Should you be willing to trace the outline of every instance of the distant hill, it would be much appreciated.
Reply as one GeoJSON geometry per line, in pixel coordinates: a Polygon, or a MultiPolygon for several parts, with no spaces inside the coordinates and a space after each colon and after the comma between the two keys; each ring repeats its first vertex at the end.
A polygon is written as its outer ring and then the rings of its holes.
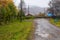
{"type": "MultiPolygon", "coordinates": [[[[30,8],[29,6],[29,12],[33,15],[35,15],[41,12],[44,12],[44,8],[39,7],[35,6],[31,6],[30,8]]],[[[26,8],[26,12],[28,13],[28,8],[26,8]]]]}

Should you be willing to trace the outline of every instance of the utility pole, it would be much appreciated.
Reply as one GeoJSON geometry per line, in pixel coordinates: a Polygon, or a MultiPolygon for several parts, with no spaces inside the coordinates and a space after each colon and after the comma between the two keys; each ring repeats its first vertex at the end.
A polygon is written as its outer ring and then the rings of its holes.
{"type": "Polygon", "coordinates": [[[44,17],[46,13],[45,7],[44,10],[44,17]]]}
{"type": "Polygon", "coordinates": [[[29,13],[29,4],[28,6],[28,15],[29,13]]]}

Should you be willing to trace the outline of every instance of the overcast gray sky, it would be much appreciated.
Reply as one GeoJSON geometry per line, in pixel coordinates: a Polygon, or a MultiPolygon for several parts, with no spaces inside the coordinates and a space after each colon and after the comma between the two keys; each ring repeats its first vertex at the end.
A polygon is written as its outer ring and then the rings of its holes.
{"type": "MultiPolygon", "coordinates": [[[[48,4],[50,0],[24,0],[26,4],[26,5],[30,5],[42,7],[49,7],[48,4]]],[[[20,1],[21,0],[14,0],[16,6],[18,6],[18,5],[20,1]]]]}

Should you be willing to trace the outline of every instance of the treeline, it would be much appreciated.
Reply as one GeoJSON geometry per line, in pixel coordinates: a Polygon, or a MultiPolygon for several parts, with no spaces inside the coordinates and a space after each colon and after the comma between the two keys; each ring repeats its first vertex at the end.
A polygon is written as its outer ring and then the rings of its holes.
{"type": "Polygon", "coordinates": [[[17,12],[19,11],[17,10],[15,5],[14,5],[13,1],[6,0],[8,1],[4,0],[5,1],[1,0],[0,3],[0,25],[10,23],[8,22],[12,22],[17,19],[19,19],[21,18],[19,17],[24,15],[20,15],[20,12],[22,11],[17,12]]]}

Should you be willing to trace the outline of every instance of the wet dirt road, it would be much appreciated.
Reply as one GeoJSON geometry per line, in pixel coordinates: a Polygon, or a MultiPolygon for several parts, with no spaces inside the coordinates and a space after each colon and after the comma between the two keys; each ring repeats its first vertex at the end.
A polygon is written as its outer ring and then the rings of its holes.
{"type": "Polygon", "coordinates": [[[40,19],[36,19],[34,20],[36,29],[35,30],[34,36],[35,34],[34,40],[60,40],[60,28],[58,28],[51,24],[49,22],[47,19],[42,19],[44,18],[40,19]]]}

